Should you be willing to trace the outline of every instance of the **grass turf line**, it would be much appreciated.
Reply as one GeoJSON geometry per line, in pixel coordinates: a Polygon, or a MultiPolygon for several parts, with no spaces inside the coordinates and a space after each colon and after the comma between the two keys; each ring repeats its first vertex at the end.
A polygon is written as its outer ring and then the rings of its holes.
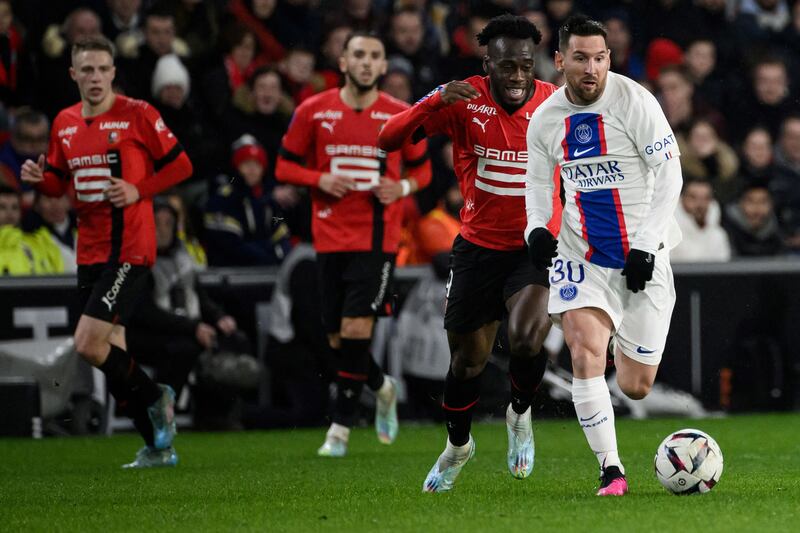
{"type": "Polygon", "coordinates": [[[475,424],[473,431],[477,444],[477,456],[465,467],[452,493],[435,495],[421,493],[423,479],[444,445],[445,430],[438,426],[402,426],[398,441],[392,446],[380,445],[370,429],[354,430],[347,459],[318,458],[315,453],[324,436],[324,429],[216,434],[184,433],[175,441],[181,459],[178,468],[142,471],[122,471],[118,465],[131,460],[140,443],[136,435],[38,440],[0,439],[0,524],[3,531],[145,531],[205,531],[214,530],[301,531],[337,530],[366,531],[608,531],[696,530],[701,531],[795,531],[800,519],[800,414],[740,416],[705,420],[617,420],[621,456],[626,466],[631,493],[623,498],[599,498],[593,495],[597,484],[597,465],[574,419],[536,421],[536,464],[531,479],[514,480],[505,467],[506,436],[503,424],[475,424]],[[656,447],[667,434],[684,427],[698,427],[718,440],[726,462],[720,483],[708,495],[679,497],[668,494],[655,479],[652,463],[656,447]]]}

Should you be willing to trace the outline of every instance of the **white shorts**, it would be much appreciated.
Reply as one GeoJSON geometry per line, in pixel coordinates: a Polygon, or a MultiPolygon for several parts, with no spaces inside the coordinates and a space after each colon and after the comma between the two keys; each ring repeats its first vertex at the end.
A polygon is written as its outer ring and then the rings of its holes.
{"type": "Polygon", "coordinates": [[[661,361],[676,297],[672,271],[669,261],[668,250],[664,249],[657,252],[652,280],[647,282],[645,290],[634,293],[627,288],[625,277],[620,274],[622,270],[603,267],[589,263],[577,253],[559,246],[558,255],[549,270],[550,291],[548,309],[555,325],[560,327],[561,314],[569,310],[592,307],[601,309],[607,313],[613,322],[612,338],[625,355],[643,364],[658,365],[661,361]]]}

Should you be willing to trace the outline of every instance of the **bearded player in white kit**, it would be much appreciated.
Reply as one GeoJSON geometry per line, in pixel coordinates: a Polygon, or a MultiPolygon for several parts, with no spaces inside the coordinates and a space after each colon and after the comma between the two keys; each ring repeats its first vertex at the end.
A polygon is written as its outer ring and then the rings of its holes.
{"type": "Polygon", "coordinates": [[[526,175],[526,208],[528,219],[525,235],[532,263],[541,269],[550,266],[550,289],[548,309],[555,324],[561,327],[572,357],[573,373],[572,397],[579,423],[601,467],[599,495],[624,495],[628,489],[624,468],[618,454],[612,404],[604,376],[607,350],[613,354],[618,385],[630,399],[643,399],[650,391],[661,360],[675,299],[674,284],[667,252],[681,240],[673,215],[682,185],[679,151],[672,131],[654,96],[631,79],[609,72],[610,56],[604,26],[579,14],[568,19],[559,31],[559,50],[556,54],[556,67],[565,74],[566,83],[536,110],[527,133],[529,159],[526,175]],[[566,198],[558,241],[544,228],[551,215],[552,174],[558,164],[566,198]]]}

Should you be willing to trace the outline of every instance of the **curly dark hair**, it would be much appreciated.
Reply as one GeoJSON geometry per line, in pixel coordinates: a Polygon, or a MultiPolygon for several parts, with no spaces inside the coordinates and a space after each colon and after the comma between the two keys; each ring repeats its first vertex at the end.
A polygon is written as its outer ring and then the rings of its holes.
{"type": "Polygon", "coordinates": [[[559,29],[559,50],[563,52],[568,48],[569,40],[572,35],[585,36],[601,35],[606,42],[607,38],[607,30],[603,24],[595,20],[593,20],[582,14],[576,14],[569,17],[559,29]]]}
{"type": "Polygon", "coordinates": [[[507,13],[502,15],[492,18],[481,32],[477,36],[479,44],[482,46],[488,45],[490,41],[498,37],[507,37],[517,39],[531,39],[537,46],[540,42],[542,37],[541,33],[533,23],[523,16],[518,16],[507,13]]]}

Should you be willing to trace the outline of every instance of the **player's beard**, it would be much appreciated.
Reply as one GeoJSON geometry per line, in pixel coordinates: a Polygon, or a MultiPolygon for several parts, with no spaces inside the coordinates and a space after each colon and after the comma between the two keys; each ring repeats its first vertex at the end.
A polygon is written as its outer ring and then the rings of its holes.
{"type": "Polygon", "coordinates": [[[360,93],[366,93],[372,90],[377,86],[378,82],[378,77],[375,78],[371,84],[363,84],[357,80],[357,79],[351,72],[347,71],[346,75],[349,81],[356,89],[360,93]]]}
{"type": "Polygon", "coordinates": [[[606,79],[601,81],[599,77],[595,80],[596,84],[593,91],[587,91],[581,86],[582,80],[579,80],[578,83],[570,87],[572,91],[581,101],[581,105],[590,105],[600,98],[604,91],[606,79]]]}

